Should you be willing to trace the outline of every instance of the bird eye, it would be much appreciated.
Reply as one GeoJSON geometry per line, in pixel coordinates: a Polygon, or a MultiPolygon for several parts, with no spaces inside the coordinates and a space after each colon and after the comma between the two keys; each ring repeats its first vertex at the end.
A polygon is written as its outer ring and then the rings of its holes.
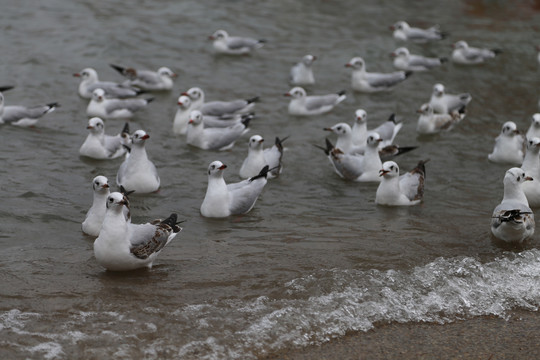
{"type": "Polygon", "coordinates": [[[111,203],[115,200],[113,198],[109,198],[109,202],[111,203]]]}
{"type": "Polygon", "coordinates": [[[96,186],[97,185],[100,185],[99,181],[95,181],[96,186]]]}
{"type": "Polygon", "coordinates": [[[391,168],[389,169],[394,170],[394,167],[392,166],[389,167],[391,168]]]}

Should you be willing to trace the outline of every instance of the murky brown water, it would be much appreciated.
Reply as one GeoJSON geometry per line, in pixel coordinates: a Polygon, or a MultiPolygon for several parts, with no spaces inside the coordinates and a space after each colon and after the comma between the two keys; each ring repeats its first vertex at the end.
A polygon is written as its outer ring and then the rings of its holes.
{"type": "MultiPolygon", "coordinates": [[[[286,347],[319,343],[350,331],[371,329],[379,321],[417,321],[440,322],[490,313],[503,316],[516,308],[535,311],[540,304],[540,270],[537,238],[518,252],[500,248],[489,236],[489,215],[502,196],[502,176],[509,166],[488,163],[487,158],[502,123],[512,119],[524,131],[537,108],[539,80],[535,49],[538,38],[538,8],[506,2],[371,2],[282,1],[276,2],[78,1],[48,0],[6,4],[2,5],[0,83],[17,86],[5,94],[7,104],[28,104],[58,101],[63,106],[42,120],[34,130],[2,126],[0,146],[0,234],[1,238],[0,349],[1,358],[249,358],[286,347]],[[162,188],[158,194],[131,197],[134,221],[140,222],[178,212],[186,221],[183,232],[163,251],[152,270],[118,274],[105,272],[93,259],[93,239],[81,233],[80,224],[92,200],[90,180],[100,173],[112,180],[121,161],[100,162],[80,159],[77,151],[86,136],[86,102],[76,95],[78,80],[70,75],[86,67],[95,67],[102,79],[121,80],[108,63],[149,68],[168,66],[180,74],[172,93],[161,94],[132,122],[132,128],[143,128],[152,136],[146,147],[161,176],[162,188]],[[227,163],[226,179],[234,182],[246,151],[247,136],[228,152],[206,152],[186,146],[184,138],[170,136],[177,95],[193,86],[203,87],[209,100],[261,96],[250,135],[259,134],[268,140],[289,135],[282,177],[269,183],[252,213],[223,220],[203,219],[198,213],[206,188],[206,168],[213,159],[227,163]],[[312,145],[324,145],[324,128],[343,121],[351,123],[356,108],[365,108],[371,127],[383,121],[393,112],[406,123],[396,140],[401,145],[420,147],[397,160],[403,169],[412,168],[419,159],[428,158],[425,203],[419,207],[403,209],[380,208],[374,204],[376,185],[343,182],[333,171],[323,153],[312,145]],[[392,38],[388,26],[401,18],[421,27],[439,23],[451,36],[437,44],[407,44],[411,52],[449,57],[453,40],[504,48],[504,54],[487,65],[472,68],[448,64],[430,73],[416,74],[392,92],[373,95],[354,94],[350,89],[350,73],[343,65],[354,56],[363,56],[370,71],[391,71],[390,52],[401,45],[392,38]],[[287,115],[287,81],[290,65],[308,52],[319,57],[314,66],[317,82],[308,92],[320,94],[347,89],[348,99],[332,113],[311,118],[295,118],[287,115]],[[450,133],[432,137],[416,137],[416,109],[428,100],[433,83],[443,82],[450,92],[469,92],[474,96],[466,119],[450,133]],[[218,28],[269,40],[253,57],[215,56],[207,37],[218,28]]],[[[108,121],[108,132],[122,127],[121,122],[108,121]]]]}

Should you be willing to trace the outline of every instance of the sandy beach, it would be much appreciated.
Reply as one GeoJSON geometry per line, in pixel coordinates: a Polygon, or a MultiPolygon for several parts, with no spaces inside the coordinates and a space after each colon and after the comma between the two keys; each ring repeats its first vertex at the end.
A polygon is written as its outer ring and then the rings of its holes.
{"type": "Polygon", "coordinates": [[[511,318],[507,320],[496,317],[481,317],[443,325],[431,324],[396,324],[380,325],[375,329],[366,333],[355,333],[319,346],[314,346],[299,350],[284,351],[264,358],[270,360],[338,359],[342,360],[355,359],[487,359],[491,360],[502,359],[540,359],[540,314],[529,312],[519,312],[513,314],[511,318]]]}

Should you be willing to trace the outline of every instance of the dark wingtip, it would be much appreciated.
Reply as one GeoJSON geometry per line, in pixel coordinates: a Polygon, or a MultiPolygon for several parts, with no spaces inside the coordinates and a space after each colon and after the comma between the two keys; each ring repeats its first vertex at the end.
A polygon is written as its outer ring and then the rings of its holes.
{"type": "Polygon", "coordinates": [[[129,134],[129,124],[130,123],[126,122],[122,130],[122,133],[125,133],[129,134]]]}
{"type": "Polygon", "coordinates": [[[346,93],[346,91],[344,90],[342,90],[336,93],[340,96],[347,94],[346,93]]]}
{"type": "Polygon", "coordinates": [[[275,140],[275,144],[278,148],[283,149],[282,143],[287,140],[290,136],[287,136],[281,139],[280,138],[276,136],[275,140]]]}
{"type": "Polygon", "coordinates": [[[147,102],[148,103],[149,103],[155,100],[155,99],[156,98],[153,97],[145,99],[147,102]]]}
{"type": "Polygon", "coordinates": [[[47,106],[51,108],[55,108],[60,107],[60,104],[56,102],[52,103],[45,104],[47,105],[47,106]]]}
{"type": "Polygon", "coordinates": [[[0,92],[8,91],[9,90],[14,88],[14,86],[0,86],[0,92]]]}
{"type": "Polygon", "coordinates": [[[438,59],[441,61],[439,62],[444,63],[448,62],[448,58],[446,57],[443,57],[438,59]]]}
{"type": "Polygon", "coordinates": [[[416,146],[411,146],[407,147],[398,147],[398,151],[396,155],[400,155],[416,149],[419,148],[416,146]]]}
{"type": "Polygon", "coordinates": [[[252,120],[253,116],[249,116],[251,117],[242,118],[241,123],[242,121],[242,125],[243,123],[246,129],[248,127],[251,120],[252,120]]]}
{"type": "Polygon", "coordinates": [[[429,158],[425,160],[420,160],[417,165],[415,169],[413,169],[413,172],[417,172],[421,171],[425,178],[426,175],[425,164],[431,160],[429,158]]]}
{"type": "Polygon", "coordinates": [[[407,78],[413,74],[415,72],[411,71],[405,71],[405,77],[407,78]]]}
{"type": "Polygon", "coordinates": [[[259,39],[258,42],[261,43],[266,43],[269,41],[266,39],[259,39]]]}
{"type": "Polygon", "coordinates": [[[387,121],[390,121],[394,123],[395,124],[396,124],[395,113],[392,113],[389,117],[387,121]]]}
{"type": "Polygon", "coordinates": [[[120,188],[120,193],[121,193],[125,196],[127,197],[128,196],[135,192],[135,190],[127,191],[122,184],[121,186],[120,184],[119,190],[120,188]]]}
{"type": "Polygon", "coordinates": [[[123,75],[125,70],[125,68],[124,67],[113,64],[109,64],[110,66],[121,74],[123,75]]]}
{"type": "Polygon", "coordinates": [[[249,179],[250,182],[260,178],[267,178],[267,175],[270,170],[268,165],[267,165],[263,167],[263,168],[258,175],[254,176],[249,179]]]}
{"type": "Polygon", "coordinates": [[[495,53],[497,55],[503,53],[503,50],[501,49],[491,49],[491,51],[495,53]]]}
{"type": "Polygon", "coordinates": [[[246,99],[247,103],[250,104],[256,102],[260,100],[260,97],[258,96],[257,96],[250,98],[246,99]]]}
{"type": "Polygon", "coordinates": [[[176,233],[182,230],[182,228],[177,225],[182,222],[184,221],[182,221],[178,222],[177,219],[178,217],[176,213],[172,213],[167,219],[163,220],[160,224],[167,225],[171,227],[174,233],[175,232],[176,233]]]}

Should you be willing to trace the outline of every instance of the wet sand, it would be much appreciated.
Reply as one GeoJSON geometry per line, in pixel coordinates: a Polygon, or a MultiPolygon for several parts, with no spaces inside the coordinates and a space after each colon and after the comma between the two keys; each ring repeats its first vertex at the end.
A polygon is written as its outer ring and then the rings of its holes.
{"type": "Polygon", "coordinates": [[[540,359],[540,314],[531,312],[517,312],[508,320],[495,317],[482,317],[443,325],[431,324],[400,324],[378,325],[376,329],[365,333],[355,333],[319,346],[313,346],[300,350],[285,351],[263,358],[269,360],[277,360],[334,359],[344,360],[353,359],[487,359],[493,360],[500,359],[540,359]]]}

